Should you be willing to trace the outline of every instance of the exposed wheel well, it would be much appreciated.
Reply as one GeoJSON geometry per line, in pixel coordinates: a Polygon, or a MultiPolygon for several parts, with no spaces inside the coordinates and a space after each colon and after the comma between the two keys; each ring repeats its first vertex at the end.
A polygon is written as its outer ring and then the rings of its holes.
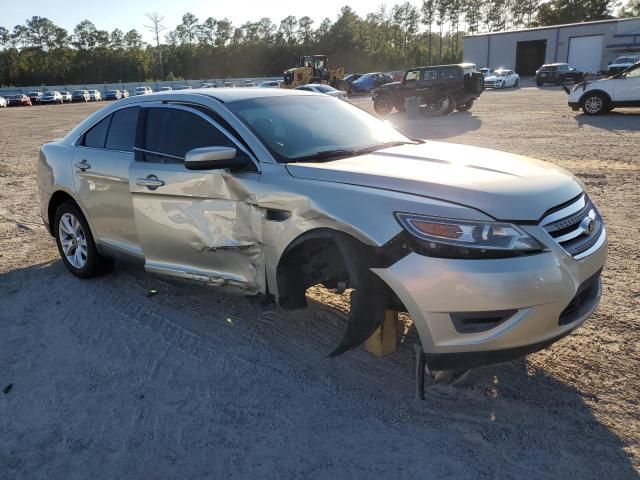
{"type": "Polygon", "coordinates": [[[323,228],[307,232],[295,239],[287,248],[280,258],[276,271],[277,288],[280,306],[285,309],[303,308],[307,306],[305,295],[306,290],[313,285],[322,284],[330,288],[335,288],[338,282],[343,281],[348,282],[348,274],[344,255],[348,253],[342,251],[337,240],[338,237],[349,237],[349,243],[356,242],[366,249],[366,245],[353,238],[339,231],[323,228]]]}
{"type": "Polygon", "coordinates": [[[53,237],[55,234],[54,222],[56,211],[61,204],[66,201],[69,201],[77,205],[77,204],[71,195],[63,191],[56,191],[52,196],[49,202],[48,208],[47,217],[49,228],[49,232],[53,237]]]}

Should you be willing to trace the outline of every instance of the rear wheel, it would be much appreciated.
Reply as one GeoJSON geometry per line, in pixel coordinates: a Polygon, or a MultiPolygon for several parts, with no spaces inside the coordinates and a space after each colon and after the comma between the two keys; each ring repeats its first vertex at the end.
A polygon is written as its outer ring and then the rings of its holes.
{"type": "Polygon", "coordinates": [[[581,107],[584,113],[588,115],[598,115],[610,111],[610,104],[609,99],[604,95],[596,92],[592,94],[588,94],[584,96],[581,102],[581,107]]]}
{"type": "Polygon", "coordinates": [[[97,249],[86,219],[80,210],[73,202],[63,202],[56,211],[54,225],[56,241],[61,259],[69,271],[80,278],[90,278],[104,273],[113,264],[112,260],[100,254],[97,249]]]}
{"type": "Polygon", "coordinates": [[[536,80],[536,85],[539,87],[543,86],[543,84],[545,83],[540,80],[536,80]]]}
{"type": "Polygon", "coordinates": [[[519,85],[519,79],[516,79],[514,85],[514,86],[516,89],[519,85]]]}
{"type": "Polygon", "coordinates": [[[393,106],[390,101],[383,97],[378,97],[374,102],[374,109],[377,114],[382,115],[387,115],[392,112],[393,106]]]}

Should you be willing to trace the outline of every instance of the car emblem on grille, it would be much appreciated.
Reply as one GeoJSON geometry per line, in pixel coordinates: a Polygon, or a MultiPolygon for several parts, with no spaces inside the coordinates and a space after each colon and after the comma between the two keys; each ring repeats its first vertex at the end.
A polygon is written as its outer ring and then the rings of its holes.
{"type": "Polygon", "coordinates": [[[582,229],[585,235],[591,235],[594,231],[596,227],[596,220],[588,216],[581,221],[580,226],[582,229]]]}

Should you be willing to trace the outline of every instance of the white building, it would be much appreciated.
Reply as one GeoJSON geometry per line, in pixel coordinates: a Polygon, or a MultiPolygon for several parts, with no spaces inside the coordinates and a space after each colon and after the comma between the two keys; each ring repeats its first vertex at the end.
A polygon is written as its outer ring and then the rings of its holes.
{"type": "Polygon", "coordinates": [[[586,72],[596,73],[603,70],[618,56],[628,53],[640,53],[640,17],[634,18],[606,20],[502,32],[497,32],[468,35],[464,37],[464,61],[474,63],[479,67],[497,68],[502,67],[516,70],[521,75],[532,75],[544,63],[558,63],[565,62],[586,72]]]}

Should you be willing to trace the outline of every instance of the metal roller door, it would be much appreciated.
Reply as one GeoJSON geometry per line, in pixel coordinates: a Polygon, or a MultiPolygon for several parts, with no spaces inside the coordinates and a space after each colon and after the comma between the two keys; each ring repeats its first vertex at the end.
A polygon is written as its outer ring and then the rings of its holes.
{"type": "Polygon", "coordinates": [[[601,70],[603,43],[603,35],[592,35],[592,36],[570,37],[569,42],[568,64],[582,71],[596,73],[601,70]]]}

